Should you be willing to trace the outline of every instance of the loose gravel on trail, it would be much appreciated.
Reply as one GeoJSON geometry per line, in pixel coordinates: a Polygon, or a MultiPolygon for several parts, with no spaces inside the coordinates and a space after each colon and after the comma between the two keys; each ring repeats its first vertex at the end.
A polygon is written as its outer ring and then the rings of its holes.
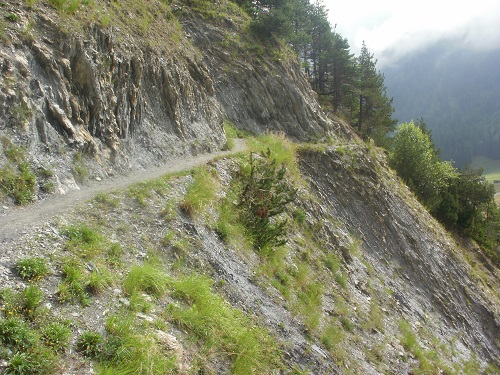
{"type": "Polygon", "coordinates": [[[55,216],[88,199],[99,193],[122,188],[138,182],[157,178],[165,174],[178,172],[184,170],[206,163],[214,158],[228,155],[232,153],[240,152],[245,149],[245,141],[236,138],[234,148],[230,151],[221,151],[214,153],[204,154],[170,161],[164,165],[147,171],[132,172],[126,176],[120,176],[116,178],[99,181],[93,181],[86,185],[80,186],[80,190],[73,190],[64,195],[56,195],[43,200],[38,201],[25,207],[14,207],[0,206],[0,246],[4,243],[9,242],[17,238],[27,231],[29,228],[48,221],[55,216]]]}

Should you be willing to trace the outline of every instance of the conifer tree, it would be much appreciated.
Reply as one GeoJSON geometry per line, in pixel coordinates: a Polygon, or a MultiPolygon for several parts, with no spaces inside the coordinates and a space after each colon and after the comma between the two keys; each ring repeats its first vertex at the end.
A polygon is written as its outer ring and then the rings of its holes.
{"type": "Polygon", "coordinates": [[[392,104],[393,100],[387,97],[383,74],[376,70],[376,61],[363,41],[361,52],[358,58],[358,89],[359,95],[358,118],[358,132],[362,135],[372,137],[379,146],[386,146],[387,137],[387,133],[395,128],[396,120],[391,119],[394,111],[392,104]]]}

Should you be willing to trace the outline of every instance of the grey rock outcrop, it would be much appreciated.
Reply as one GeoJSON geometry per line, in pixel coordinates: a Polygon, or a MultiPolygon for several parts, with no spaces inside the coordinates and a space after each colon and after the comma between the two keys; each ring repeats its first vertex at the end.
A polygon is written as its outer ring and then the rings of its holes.
{"type": "MultiPolygon", "coordinates": [[[[370,265],[374,268],[375,273],[392,292],[398,311],[392,311],[393,318],[398,315],[415,322],[422,322],[426,329],[442,339],[458,336],[473,353],[480,348],[479,356],[497,364],[500,357],[500,312],[498,308],[498,298],[493,296],[491,291],[477,283],[470,268],[455,244],[442,228],[416,201],[409,191],[391,180],[395,177],[383,172],[388,167],[380,168],[386,162],[372,154],[364,147],[351,149],[350,156],[338,152],[333,148],[323,153],[303,153],[301,169],[309,177],[313,190],[323,203],[323,211],[342,222],[344,230],[360,240],[370,265]]],[[[331,233],[320,233],[323,238],[336,237],[331,233]]],[[[493,275],[498,274],[496,269],[491,271],[493,275]]]]}
{"type": "Polygon", "coordinates": [[[61,181],[70,179],[76,153],[85,156],[83,161],[90,177],[111,175],[151,167],[178,156],[218,150],[227,144],[222,123],[226,118],[238,127],[257,132],[268,130],[283,131],[299,140],[323,134],[332,127],[317,103],[306,79],[294,61],[249,61],[229,55],[217,42],[223,31],[200,20],[186,20],[184,26],[187,35],[179,45],[189,45],[167,51],[144,44],[137,38],[125,36],[128,31],[91,25],[78,32],[60,25],[57,14],[48,7],[35,14],[19,9],[18,33],[12,33],[10,43],[1,49],[0,132],[28,150],[31,162],[36,167],[50,165],[61,181]],[[28,37],[20,31],[28,25],[30,19],[34,19],[36,26],[28,37]]]}

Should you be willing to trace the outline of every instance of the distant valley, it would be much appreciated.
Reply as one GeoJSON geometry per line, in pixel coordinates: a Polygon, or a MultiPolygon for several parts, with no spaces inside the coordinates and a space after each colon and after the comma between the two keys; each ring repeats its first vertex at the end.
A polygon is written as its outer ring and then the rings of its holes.
{"type": "Polygon", "coordinates": [[[433,46],[408,56],[391,66],[383,67],[388,96],[394,98],[395,115],[399,123],[423,118],[431,132],[437,147],[441,150],[441,159],[446,160],[453,160],[458,168],[472,162],[474,157],[487,157],[494,160],[500,160],[500,68],[500,49],[485,51],[466,50],[457,41],[443,41],[433,46]]]}

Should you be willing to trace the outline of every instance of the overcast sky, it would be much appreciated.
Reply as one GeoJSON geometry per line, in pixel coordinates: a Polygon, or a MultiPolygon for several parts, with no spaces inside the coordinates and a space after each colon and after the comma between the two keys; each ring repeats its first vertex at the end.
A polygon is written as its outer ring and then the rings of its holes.
{"type": "Polygon", "coordinates": [[[415,1],[393,0],[323,0],[324,5],[329,9],[329,20],[332,25],[337,25],[337,31],[344,37],[348,39],[352,52],[358,55],[363,39],[371,53],[378,59],[378,69],[396,60],[409,52],[422,48],[439,40],[451,38],[470,48],[500,48],[500,0],[419,0],[415,1]]]}

